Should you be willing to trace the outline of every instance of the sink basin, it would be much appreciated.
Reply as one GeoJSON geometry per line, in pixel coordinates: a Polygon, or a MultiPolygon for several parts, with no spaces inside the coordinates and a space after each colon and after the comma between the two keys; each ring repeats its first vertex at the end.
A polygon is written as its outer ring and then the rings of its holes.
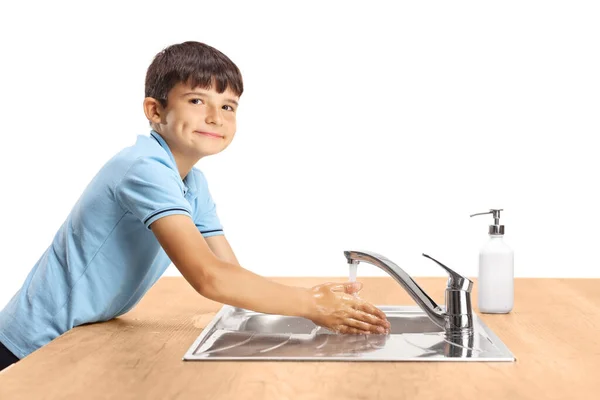
{"type": "Polygon", "coordinates": [[[454,337],[447,336],[443,329],[434,324],[418,306],[378,306],[386,315],[391,325],[390,333],[365,335],[339,334],[316,325],[306,318],[265,314],[225,305],[209,323],[182,358],[187,361],[258,360],[271,361],[275,360],[352,361],[515,361],[515,357],[503,343],[485,324],[477,315],[473,313],[473,334],[454,337]]]}

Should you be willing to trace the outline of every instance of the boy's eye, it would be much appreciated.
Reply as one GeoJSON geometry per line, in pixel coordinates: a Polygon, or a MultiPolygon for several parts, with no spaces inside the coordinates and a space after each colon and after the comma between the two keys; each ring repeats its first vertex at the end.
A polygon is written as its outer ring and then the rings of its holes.
{"type": "MultiPolygon", "coordinates": [[[[191,103],[196,105],[198,104],[202,104],[203,102],[203,100],[199,98],[195,98],[190,100],[191,103]]],[[[229,105],[224,105],[226,106],[222,106],[227,110],[232,111],[235,111],[233,107],[229,105]]]]}

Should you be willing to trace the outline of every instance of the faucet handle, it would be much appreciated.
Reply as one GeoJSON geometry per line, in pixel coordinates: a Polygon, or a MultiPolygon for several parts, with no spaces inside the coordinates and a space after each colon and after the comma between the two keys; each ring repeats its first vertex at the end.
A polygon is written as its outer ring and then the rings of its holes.
{"type": "Polygon", "coordinates": [[[463,290],[467,292],[471,292],[472,287],[473,283],[467,278],[459,274],[450,268],[444,265],[438,261],[431,257],[423,253],[423,256],[432,260],[442,267],[449,275],[448,285],[448,289],[457,290],[463,290]]]}

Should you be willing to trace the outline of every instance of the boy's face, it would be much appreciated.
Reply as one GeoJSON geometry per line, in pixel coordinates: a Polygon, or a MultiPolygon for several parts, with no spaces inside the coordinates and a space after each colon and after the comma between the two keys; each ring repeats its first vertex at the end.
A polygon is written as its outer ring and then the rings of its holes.
{"type": "Polygon", "coordinates": [[[179,83],[168,93],[167,107],[163,108],[159,103],[154,100],[155,114],[150,111],[151,116],[150,120],[167,142],[172,152],[190,158],[197,159],[223,151],[232,141],[236,131],[236,115],[239,98],[228,88],[224,93],[218,93],[213,86],[211,89],[194,88],[184,83],[179,83]]]}

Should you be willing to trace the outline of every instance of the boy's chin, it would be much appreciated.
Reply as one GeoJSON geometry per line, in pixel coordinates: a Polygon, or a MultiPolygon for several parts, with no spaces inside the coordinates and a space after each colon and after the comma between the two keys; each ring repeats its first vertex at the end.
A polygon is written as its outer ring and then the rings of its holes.
{"type": "Polygon", "coordinates": [[[214,146],[216,147],[204,147],[198,150],[197,154],[199,158],[207,157],[221,153],[226,147],[218,147],[214,146]]]}

